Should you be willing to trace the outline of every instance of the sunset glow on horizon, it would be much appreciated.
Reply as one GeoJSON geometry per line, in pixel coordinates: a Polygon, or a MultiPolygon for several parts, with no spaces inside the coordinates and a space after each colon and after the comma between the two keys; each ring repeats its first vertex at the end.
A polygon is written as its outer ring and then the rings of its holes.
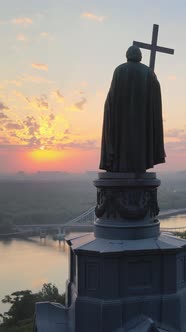
{"type": "MultiPolygon", "coordinates": [[[[186,13],[186,4],[183,0],[178,3],[169,0],[145,1],[113,0],[92,1],[78,0],[74,1],[48,0],[35,0],[31,2],[7,0],[1,9],[0,20],[1,53],[0,72],[0,172],[13,173],[23,170],[27,172],[50,171],[83,172],[89,170],[98,170],[99,162],[104,102],[109,88],[113,72],[116,66],[125,61],[125,52],[135,39],[147,43],[151,42],[152,27],[154,23],[159,24],[159,34],[158,45],[175,49],[175,56],[157,53],[155,71],[160,82],[162,93],[165,142],[167,161],[165,165],[159,165],[155,169],[164,171],[169,170],[181,170],[186,169],[186,102],[185,94],[186,68],[186,48],[184,44],[186,25],[185,19],[186,13]]],[[[142,62],[149,65],[149,51],[142,50],[143,57],[142,62]]]]}

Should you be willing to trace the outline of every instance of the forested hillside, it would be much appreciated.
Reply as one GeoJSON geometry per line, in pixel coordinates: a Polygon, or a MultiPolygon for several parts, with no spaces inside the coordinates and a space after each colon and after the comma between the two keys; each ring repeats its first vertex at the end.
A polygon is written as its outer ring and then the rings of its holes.
{"type": "MultiPolygon", "coordinates": [[[[77,216],[92,206],[96,204],[96,189],[93,185],[92,181],[94,177],[89,177],[85,176],[85,177],[61,180],[50,181],[30,180],[25,179],[24,181],[12,180],[0,181],[0,230],[3,231],[13,224],[61,223],[64,223],[77,216]]],[[[158,176],[161,178],[162,184],[158,190],[159,204],[161,209],[183,208],[186,207],[186,178],[185,173],[172,174],[158,176]]]]}

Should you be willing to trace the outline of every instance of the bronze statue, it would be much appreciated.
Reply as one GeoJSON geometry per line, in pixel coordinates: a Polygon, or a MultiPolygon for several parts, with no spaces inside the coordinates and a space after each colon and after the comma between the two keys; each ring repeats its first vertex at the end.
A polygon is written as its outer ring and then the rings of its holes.
{"type": "Polygon", "coordinates": [[[105,103],[101,153],[100,169],[112,172],[143,172],[157,164],[165,162],[165,155],[163,137],[162,107],[160,85],[152,69],[145,65],[140,63],[142,57],[140,49],[136,46],[130,46],[126,54],[127,58],[127,63],[121,64],[115,69],[110,89],[105,103]]]}

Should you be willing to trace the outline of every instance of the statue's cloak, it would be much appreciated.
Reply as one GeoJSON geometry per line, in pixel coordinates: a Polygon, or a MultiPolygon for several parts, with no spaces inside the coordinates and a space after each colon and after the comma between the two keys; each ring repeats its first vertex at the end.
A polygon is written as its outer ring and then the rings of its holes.
{"type": "Polygon", "coordinates": [[[113,172],[143,172],[147,169],[151,168],[156,164],[165,163],[165,155],[163,137],[162,107],[160,86],[156,76],[150,68],[144,64],[132,62],[127,62],[117,67],[114,73],[110,89],[105,103],[101,153],[100,169],[102,169],[113,172]]]}

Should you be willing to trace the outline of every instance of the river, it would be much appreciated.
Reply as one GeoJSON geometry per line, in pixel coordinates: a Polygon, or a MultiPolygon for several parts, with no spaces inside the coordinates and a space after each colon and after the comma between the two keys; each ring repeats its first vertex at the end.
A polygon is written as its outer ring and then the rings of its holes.
{"type": "MultiPolygon", "coordinates": [[[[37,238],[33,238],[29,240],[13,239],[12,240],[0,241],[0,265],[1,269],[0,274],[0,300],[6,295],[18,290],[24,290],[29,289],[35,292],[41,289],[44,282],[45,283],[51,282],[56,285],[61,293],[65,291],[65,285],[68,274],[68,246],[64,242],[59,245],[58,241],[54,241],[48,238],[46,240],[37,238]]],[[[186,214],[182,214],[161,220],[161,227],[186,227],[186,214]]],[[[0,303],[0,313],[2,313],[8,309],[10,305],[0,303]]]]}
{"type": "MultiPolygon", "coordinates": [[[[60,292],[65,291],[65,284],[68,274],[68,266],[67,262],[68,258],[68,246],[63,242],[59,245],[58,241],[54,241],[51,239],[41,240],[37,237],[29,240],[13,239],[9,241],[0,241],[0,300],[6,295],[18,290],[24,290],[29,289],[34,292],[40,290],[42,287],[43,283],[53,282],[57,286],[60,292]]],[[[0,302],[0,314],[9,308],[9,304],[3,304],[0,302]]]]}
{"type": "Polygon", "coordinates": [[[161,227],[164,228],[174,228],[185,227],[186,229],[186,214],[182,214],[178,215],[174,215],[167,218],[162,219],[160,220],[161,224],[161,227]]]}

